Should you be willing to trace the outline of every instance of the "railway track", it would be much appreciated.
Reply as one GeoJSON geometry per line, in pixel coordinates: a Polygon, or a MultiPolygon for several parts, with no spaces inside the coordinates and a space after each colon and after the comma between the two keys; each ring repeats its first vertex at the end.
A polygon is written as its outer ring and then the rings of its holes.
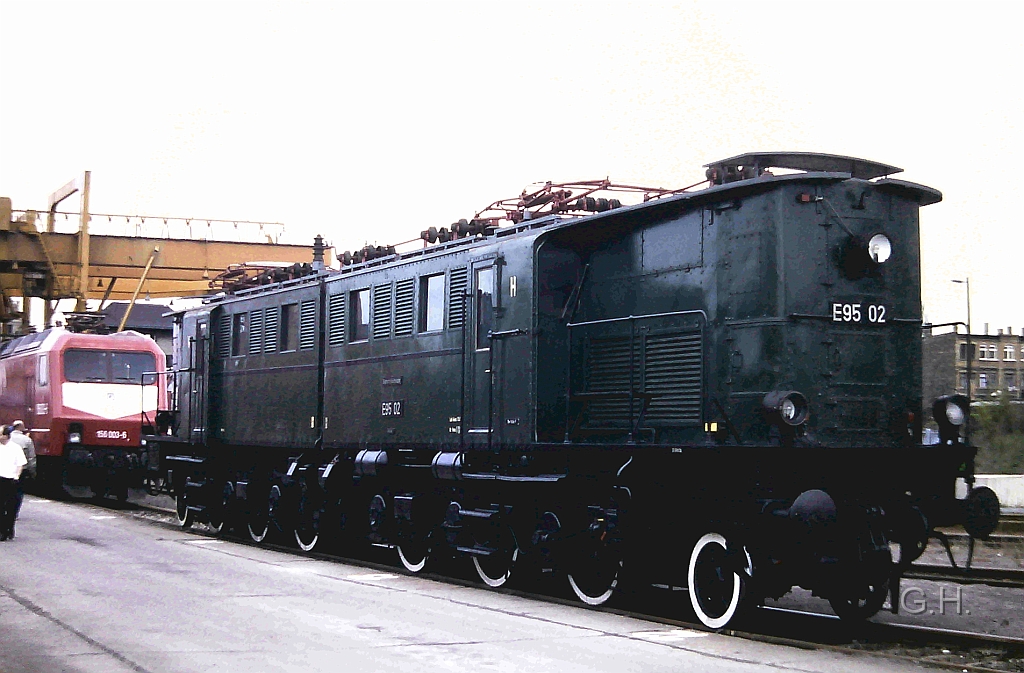
{"type": "MultiPolygon", "coordinates": [[[[853,625],[842,621],[835,615],[782,607],[762,606],[748,612],[736,628],[724,629],[721,633],[750,640],[807,649],[828,649],[839,652],[873,655],[912,661],[937,667],[974,673],[1024,672],[1024,639],[997,635],[888,622],[869,622],[853,625]]],[[[624,595],[613,605],[586,608],[574,598],[564,595],[563,582],[542,581],[535,587],[505,587],[494,590],[535,600],[600,611],[688,630],[707,631],[698,621],[686,614],[688,600],[665,600],[664,589],[649,587],[624,595]]],[[[967,582],[1014,588],[1024,586],[1024,572],[974,568],[969,573],[936,566],[915,566],[914,578],[963,583],[967,582]]],[[[319,552],[305,553],[288,544],[263,544],[259,546],[294,555],[348,563],[387,573],[409,574],[386,557],[389,550],[371,548],[363,557],[319,552]]],[[[117,508],[156,524],[177,528],[173,511],[154,506],[131,503],[117,508]]],[[[458,568],[442,568],[451,572],[423,572],[419,577],[461,586],[482,587],[475,575],[461,574],[458,568]]],[[[215,536],[200,524],[190,532],[199,536],[215,536]]],[[[231,540],[243,545],[257,546],[246,537],[230,536],[231,540]]]]}
{"type": "Polygon", "coordinates": [[[974,567],[968,568],[956,568],[945,566],[916,564],[903,576],[910,579],[921,579],[933,581],[942,581],[961,584],[982,584],[997,587],[1024,588],[1024,570],[985,568],[974,567]]]}

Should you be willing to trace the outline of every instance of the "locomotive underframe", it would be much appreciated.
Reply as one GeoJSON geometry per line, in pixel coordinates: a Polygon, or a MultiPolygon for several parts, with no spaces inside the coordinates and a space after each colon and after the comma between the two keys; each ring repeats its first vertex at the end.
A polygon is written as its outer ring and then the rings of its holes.
{"type": "Polygon", "coordinates": [[[923,549],[932,528],[963,523],[965,514],[946,475],[968,461],[975,450],[962,446],[922,446],[896,451],[867,447],[825,450],[774,446],[675,447],[539,444],[513,451],[461,453],[462,467],[437,471],[437,453],[430,449],[323,452],[314,456],[275,449],[215,447],[204,454],[174,455],[174,442],[157,448],[164,454],[170,488],[198,518],[245,531],[247,525],[296,539],[300,545],[343,548],[369,544],[399,548],[406,563],[465,555],[500,576],[509,570],[571,573],[581,585],[589,575],[598,587],[613,574],[615,582],[642,577],[645,584],[686,585],[686,561],[698,538],[712,531],[728,540],[727,568],[744,574],[745,593],[754,601],[781,596],[798,584],[832,600],[846,595],[856,602],[859,587],[895,581],[923,549]],[[836,509],[800,517],[789,511],[799,495],[819,491],[829,494],[836,509]],[[890,543],[899,544],[902,558],[890,558],[890,543]]]}

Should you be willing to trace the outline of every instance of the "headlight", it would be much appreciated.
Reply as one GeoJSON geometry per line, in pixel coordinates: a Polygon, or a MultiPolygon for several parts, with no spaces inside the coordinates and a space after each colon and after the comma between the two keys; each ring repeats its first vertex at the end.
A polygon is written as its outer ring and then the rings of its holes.
{"type": "Polygon", "coordinates": [[[962,428],[966,422],[969,414],[969,402],[967,397],[963,395],[950,395],[937,398],[933,404],[933,416],[939,427],[940,442],[943,444],[956,443],[960,442],[960,435],[962,428]]]}
{"type": "Polygon", "coordinates": [[[795,403],[791,399],[787,398],[780,404],[780,410],[782,417],[785,421],[790,422],[797,416],[797,408],[795,403]]]}
{"type": "Polygon", "coordinates": [[[81,443],[81,434],[77,432],[69,433],[68,440],[69,443],[81,443]]]}
{"type": "Polygon", "coordinates": [[[891,255],[892,250],[890,240],[883,234],[875,234],[869,241],[867,246],[869,258],[877,264],[881,264],[887,261],[891,255]]]}
{"type": "Polygon", "coordinates": [[[762,404],[769,421],[773,423],[793,427],[806,423],[809,417],[809,407],[806,399],[801,393],[794,391],[775,391],[765,396],[762,404]]]}

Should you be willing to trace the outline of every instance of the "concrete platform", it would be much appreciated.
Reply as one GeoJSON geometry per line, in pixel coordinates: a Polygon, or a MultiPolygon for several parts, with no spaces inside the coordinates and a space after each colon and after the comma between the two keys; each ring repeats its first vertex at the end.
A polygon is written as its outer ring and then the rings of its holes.
{"type": "Polygon", "coordinates": [[[799,671],[804,672],[924,670],[912,664],[889,659],[772,645],[551,603],[326,560],[311,559],[145,523],[125,513],[92,506],[27,497],[14,541],[0,543],[0,670],[10,673],[37,671],[171,673],[199,671],[557,671],[561,673],[591,671],[799,671]]]}

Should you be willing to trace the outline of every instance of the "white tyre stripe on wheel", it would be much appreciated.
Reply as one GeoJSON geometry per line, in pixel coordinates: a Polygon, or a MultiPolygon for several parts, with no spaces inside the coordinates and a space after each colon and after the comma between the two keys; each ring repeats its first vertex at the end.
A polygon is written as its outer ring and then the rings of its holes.
{"type": "Polygon", "coordinates": [[[698,618],[705,626],[715,629],[723,627],[732,619],[738,608],[741,590],[741,579],[737,573],[733,573],[733,589],[731,599],[728,608],[720,617],[714,618],[705,614],[701,608],[695,587],[695,573],[697,561],[702,550],[710,544],[718,544],[723,550],[727,548],[725,538],[717,533],[708,533],[701,537],[695,545],[690,557],[688,572],[688,587],[691,604],[698,618]]]}

